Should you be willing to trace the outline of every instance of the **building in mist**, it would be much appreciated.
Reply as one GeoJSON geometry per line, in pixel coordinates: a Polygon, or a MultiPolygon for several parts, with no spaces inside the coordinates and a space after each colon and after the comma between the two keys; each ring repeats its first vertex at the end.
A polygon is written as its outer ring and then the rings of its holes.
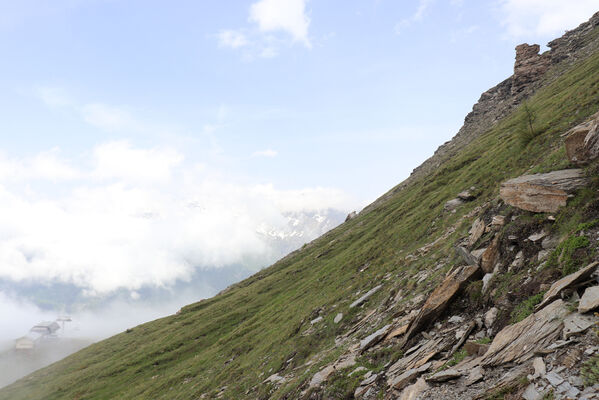
{"type": "Polygon", "coordinates": [[[48,339],[56,338],[57,333],[60,329],[60,325],[55,321],[45,321],[39,323],[32,327],[27,335],[20,338],[16,339],[15,344],[15,350],[33,350],[39,342],[43,340],[48,339]]]}

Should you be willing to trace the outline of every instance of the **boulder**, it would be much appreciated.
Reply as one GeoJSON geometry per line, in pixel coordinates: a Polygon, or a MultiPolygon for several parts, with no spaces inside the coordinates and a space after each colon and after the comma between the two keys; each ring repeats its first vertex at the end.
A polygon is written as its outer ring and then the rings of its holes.
{"type": "Polygon", "coordinates": [[[591,120],[578,125],[566,133],[565,146],[568,159],[575,164],[585,164],[599,157],[599,114],[595,114],[591,120]]]}
{"type": "Polygon", "coordinates": [[[599,307],[599,286],[594,286],[586,289],[579,303],[578,309],[579,313],[585,313],[593,310],[599,307]]]}
{"type": "Polygon", "coordinates": [[[595,271],[599,265],[599,262],[594,262],[586,267],[555,282],[552,285],[543,297],[543,299],[540,304],[535,309],[539,310],[551,302],[559,297],[562,291],[571,287],[578,283],[586,281],[595,271]]]}
{"type": "Polygon", "coordinates": [[[451,200],[450,200],[445,203],[444,208],[445,211],[451,211],[456,209],[461,205],[465,202],[464,201],[458,198],[456,198],[451,200]]]}
{"type": "Polygon", "coordinates": [[[518,363],[522,363],[533,357],[537,351],[541,350],[547,347],[558,338],[562,330],[563,324],[563,320],[569,312],[565,303],[560,299],[555,301],[540,311],[529,316],[523,320],[515,324],[507,326],[498,333],[491,344],[488,350],[481,360],[482,366],[494,366],[512,362],[518,363]]]}
{"type": "Polygon", "coordinates": [[[570,169],[555,171],[543,174],[525,175],[507,181],[501,184],[500,195],[504,202],[515,207],[525,210],[535,212],[555,212],[565,205],[570,194],[587,184],[587,180],[584,175],[582,169],[570,169]]]}
{"type": "Polygon", "coordinates": [[[586,122],[575,127],[568,132],[565,141],[566,154],[569,160],[573,163],[578,164],[582,164],[588,161],[588,153],[585,147],[585,139],[591,128],[592,122],[586,122]]]}
{"type": "Polygon", "coordinates": [[[417,317],[411,322],[407,332],[404,336],[403,345],[412,337],[433,321],[444,311],[451,301],[464,287],[469,281],[481,275],[481,271],[478,265],[456,267],[445,279],[430,295],[422,307],[417,317]]]}

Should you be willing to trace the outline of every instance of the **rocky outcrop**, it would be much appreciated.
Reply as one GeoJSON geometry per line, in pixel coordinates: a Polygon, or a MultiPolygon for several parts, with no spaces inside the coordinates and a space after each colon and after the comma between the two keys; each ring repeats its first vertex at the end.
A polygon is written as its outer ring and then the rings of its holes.
{"type": "Polygon", "coordinates": [[[592,119],[576,126],[566,133],[565,146],[568,159],[573,163],[581,165],[585,164],[599,157],[599,114],[595,114],[592,119]]]}
{"type": "Polygon", "coordinates": [[[413,320],[404,337],[404,344],[412,337],[419,332],[443,312],[446,308],[452,299],[465,285],[465,284],[478,275],[480,275],[480,267],[476,265],[457,267],[452,273],[448,275],[445,279],[432,293],[426,301],[417,317],[413,320]]]}
{"type": "Polygon", "coordinates": [[[530,45],[524,43],[516,47],[516,58],[514,68],[514,73],[512,81],[511,94],[514,96],[524,91],[528,86],[537,81],[546,73],[551,64],[551,58],[549,53],[539,54],[540,46],[536,44],[530,45]]]}
{"type": "Polygon", "coordinates": [[[535,212],[555,212],[560,208],[566,205],[569,195],[587,184],[587,180],[584,175],[583,171],[579,169],[570,169],[549,172],[544,174],[524,175],[507,181],[501,184],[500,193],[501,198],[508,204],[524,210],[535,212]]]}
{"type": "Polygon", "coordinates": [[[599,262],[593,262],[593,263],[584,268],[557,281],[552,284],[549,290],[545,293],[541,302],[536,308],[536,311],[544,307],[551,302],[559,297],[562,292],[563,291],[579,283],[586,281],[597,269],[599,262]]]}
{"type": "Polygon", "coordinates": [[[483,366],[490,366],[499,365],[511,362],[521,363],[533,357],[536,351],[541,350],[553,343],[560,336],[563,326],[563,319],[569,312],[567,307],[561,299],[555,301],[542,310],[529,316],[520,322],[506,327],[498,333],[483,358],[481,362],[483,366]]]}
{"type": "MultiPolygon", "coordinates": [[[[511,112],[526,98],[533,94],[546,83],[559,78],[566,69],[559,67],[564,64],[572,64],[587,57],[599,48],[599,41],[595,40],[592,34],[593,29],[599,26],[599,11],[588,21],[560,37],[548,43],[549,51],[539,56],[536,45],[524,47],[520,47],[520,56],[517,49],[517,56],[514,67],[514,74],[496,86],[488,90],[482,94],[470,113],[465,117],[464,124],[453,138],[439,147],[430,158],[413,170],[409,178],[365,208],[363,212],[368,212],[372,210],[416,179],[434,172],[442,163],[450,158],[476,138],[488,130],[498,121],[511,112]]],[[[460,204],[451,204],[451,208],[460,204]]]]}

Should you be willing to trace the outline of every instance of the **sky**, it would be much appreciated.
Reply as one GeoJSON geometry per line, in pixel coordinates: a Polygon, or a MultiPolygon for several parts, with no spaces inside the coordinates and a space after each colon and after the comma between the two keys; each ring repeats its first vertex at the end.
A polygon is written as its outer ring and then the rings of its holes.
{"type": "Polygon", "coordinates": [[[58,282],[76,285],[93,298],[124,288],[134,294],[142,287],[166,287],[191,276],[197,266],[226,267],[269,252],[268,246],[256,235],[256,226],[284,227],[286,213],[332,209],[347,212],[360,209],[403,180],[440,145],[454,136],[480,94],[512,74],[515,46],[523,42],[544,44],[588,19],[599,7],[599,0],[327,0],[140,1],[103,0],[0,0],[0,201],[0,280],[11,282],[58,282]]]}

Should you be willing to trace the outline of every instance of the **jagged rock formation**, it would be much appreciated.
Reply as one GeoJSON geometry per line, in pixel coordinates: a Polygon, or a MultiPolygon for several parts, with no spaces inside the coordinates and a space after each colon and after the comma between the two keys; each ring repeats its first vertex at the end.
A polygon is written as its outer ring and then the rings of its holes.
{"type": "Polygon", "coordinates": [[[547,71],[551,64],[551,58],[549,53],[539,54],[540,48],[539,44],[529,45],[525,43],[520,45],[516,46],[516,58],[514,68],[514,74],[512,78],[511,95],[516,96],[532,84],[540,79],[547,71]]]}
{"type": "Polygon", "coordinates": [[[453,138],[439,147],[430,158],[413,170],[410,177],[363,210],[369,211],[416,179],[429,174],[473,140],[483,133],[517,107],[525,99],[533,94],[541,87],[551,81],[558,79],[563,73],[565,69],[564,65],[571,65],[593,53],[599,48],[599,44],[594,35],[594,30],[599,24],[599,12],[591,17],[588,21],[547,44],[550,50],[542,54],[538,54],[540,46],[523,44],[516,47],[516,56],[514,74],[502,82],[482,94],[470,113],[465,117],[464,124],[453,138]]]}

